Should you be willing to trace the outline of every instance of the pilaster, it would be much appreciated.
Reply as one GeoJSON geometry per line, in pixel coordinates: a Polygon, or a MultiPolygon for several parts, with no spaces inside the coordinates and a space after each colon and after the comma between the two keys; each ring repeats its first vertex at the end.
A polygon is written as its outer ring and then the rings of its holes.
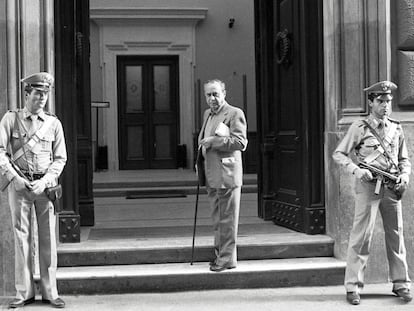
{"type": "MultiPolygon", "coordinates": [[[[41,71],[48,71],[54,73],[52,65],[54,60],[52,55],[53,51],[53,15],[48,14],[53,4],[53,0],[33,1],[18,0],[14,1],[0,0],[0,40],[3,44],[3,48],[0,53],[0,66],[6,74],[0,75],[0,118],[8,110],[23,107],[23,94],[20,81],[26,75],[41,71]]],[[[0,288],[0,296],[14,296],[14,237],[7,191],[0,193],[0,288]]],[[[53,103],[54,99],[53,93],[49,99],[49,110],[53,111],[53,103]]],[[[37,259],[37,252],[34,252],[34,259],[37,259]]],[[[36,238],[33,245],[37,244],[36,238]]]]}

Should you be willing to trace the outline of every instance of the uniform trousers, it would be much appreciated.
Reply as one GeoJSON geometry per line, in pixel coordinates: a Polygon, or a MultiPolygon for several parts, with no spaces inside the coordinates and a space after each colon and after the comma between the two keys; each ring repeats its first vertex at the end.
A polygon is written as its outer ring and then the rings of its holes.
{"type": "Polygon", "coordinates": [[[214,233],[214,242],[216,258],[216,264],[221,266],[225,265],[232,266],[237,266],[237,237],[240,205],[241,191],[241,187],[218,189],[207,187],[208,197],[210,204],[213,225],[214,233]]]}
{"type": "Polygon", "coordinates": [[[15,241],[15,276],[16,298],[26,300],[35,296],[35,291],[33,279],[32,253],[31,242],[31,215],[32,207],[34,204],[38,227],[39,264],[41,280],[40,287],[43,299],[53,300],[58,298],[58,294],[56,280],[57,260],[56,243],[56,216],[54,213],[53,205],[48,199],[44,193],[37,195],[25,190],[20,192],[15,191],[12,183],[9,189],[9,197],[15,241]]]}
{"type": "Polygon", "coordinates": [[[350,236],[347,257],[347,264],[345,274],[345,287],[347,292],[355,291],[358,292],[364,285],[364,272],[366,268],[369,255],[370,246],[374,230],[377,212],[380,211],[382,218],[385,236],[385,240],[386,250],[389,268],[389,275],[390,279],[394,284],[394,289],[409,288],[411,283],[408,273],[408,268],[406,258],[406,251],[403,234],[402,204],[400,200],[398,200],[394,192],[383,185],[378,195],[374,193],[375,189],[375,183],[357,181],[355,188],[356,195],[355,202],[355,210],[353,226],[350,236]]]}

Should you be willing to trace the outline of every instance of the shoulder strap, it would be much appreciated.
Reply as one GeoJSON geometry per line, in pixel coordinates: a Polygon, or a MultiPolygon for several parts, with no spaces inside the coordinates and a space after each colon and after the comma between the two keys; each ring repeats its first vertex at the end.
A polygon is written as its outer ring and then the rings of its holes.
{"type": "MultiPolygon", "coordinates": [[[[21,126],[22,124],[17,112],[15,112],[15,124],[17,120],[17,125],[19,128],[18,135],[19,133],[19,139],[22,146],[20,150],[22,150],[26,162],[28,167],[29,173],[31,177],[31,180],[33,180],[33,172],[31,171],[29,163],[27,159],[27,155],[26,155],[24,142],[21,133],[21,126]]],[[[13,161],[16,159],[14,158],[11,160],[13,161]]]]}
{"type": "MultiPolygon", "coordinates": [[[[32,150],[34,146],[38,143],[40,139],[44,137],[45,134],[55,120],[56,119],[51,117],[51,118],[46,119],[43,124],[30,138],[30,140],[24,145],[28,147],[27,148],[26,150],[32,150]]],[[[13,159],[14,161],[21,157],[25,152],[22,144],[22,147],[13,154],[13,159]]],[[[21,126],[23,126],[22,121],[21,123],[20,117],[19,119],[16,112],[16,118],[21,126]]],[[[20,132],[19,130],[19,134],[20,136],[20,132]]]]}
{"type": "Polygon", "coordinates": [[[399,168],[398,166],[392,158],[387,149],[383,141],[379,135],[378,134],[366,120],[363,120],[364,123],[375,137],[376,137],[384,151],[384,153],[391,162],[396,168],[399,172],[399,168]]]}

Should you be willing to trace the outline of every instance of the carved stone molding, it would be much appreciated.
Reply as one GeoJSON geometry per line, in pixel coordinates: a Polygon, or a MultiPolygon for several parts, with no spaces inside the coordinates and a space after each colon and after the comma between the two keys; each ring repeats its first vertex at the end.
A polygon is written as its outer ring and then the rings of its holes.
{"type": "Polygon", "coordinates": [[[396,13],[398,18],[395,19],[398,25],[397,44],[400,49],[407,49],[414,50],[414,0],[400,0],[396,1],[397,7],[396,13]]]}
{"type": "Polygon", "coordinates": [[[145,41],[139,42],[141,41],[137,41],[135,42],[125,42],[122,44],[106,44],[106,48],[111,51],[128,51],[129,49],[138,48],[164,48],[165,50],[172,51],[184,51],[192,47],[188,44],[178,44],[171,42],[159,42],[155,41],[149,42],[145,41]]]}
{"type": "Polygon", "coordinates": [[[121,23],[125,24],[126,22],[141,23],[148,23],[152,21],[159,23],[163,21],[178,21],[183,22],[196,23],[206,17],[208,9],[206,8],[118,8],[108,7],[106,8],[91,8],[90,13],[90,18],[99,24],[114,23],[121,23]]]}
{"type": "MultiPolygon", "coordinates": [[[[192,147],[193,139],[191,131],[185,130],[193,128],[193,110],[194,88],[193,77],[196,64],[195,57],[196,36],[195,25],[206,17],[208,9],[200,8],[98,8],[92,7],[90,11],[90,18],[99,26],[99,45],[103,78],[103,99],[113,103],[117,103],[116,68],[116,57],[123,55],[177,55],[179,59],[179,85],[180,133],[179,141],[188,146],[187,155],[188,163],[192,163],[193,159],[192,147]]],[[[108,170],[118,170],[119,166],[118,143],[118,113],[116,105],[112,105],[103,114],[103,129],[114,129],[103,133],[103,143],[108,146],[108,170]]]]}
{"type": "Polygon", "coordinates": [[[395,51],[396,65],[393,72],[395,76],[395,79],[399,86],[398,93],[398,106],[414,106],[414,27],[414,0],[401,0],[394,3],[396,7],[393,18],[396,22],[397,26],[396,31],[396,40],[395,51]]]}
{"type": "Polygon", "coordinates": [[[399,100],[398,104],[401,106],[414,105],[414,51],[398,51],[398,62],[399,84],[399,100]]]}

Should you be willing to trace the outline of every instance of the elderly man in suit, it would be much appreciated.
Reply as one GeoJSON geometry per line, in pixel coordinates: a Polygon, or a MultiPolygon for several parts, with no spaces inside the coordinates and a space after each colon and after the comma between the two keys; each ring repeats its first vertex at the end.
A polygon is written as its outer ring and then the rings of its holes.
{"type": "Polygon", "coordinates": [[[242,182],[242,159],[241,152],[247,148],[247,126],[245,116],[242,110],[227,103],[225,99],[226,94],[225,85],[221,80],[210,80],[204,84],[206,101],[210,108],[205,111],[203,125],[199,134],[198,141],[204,160],[205,179],[212,215],[214,234],[215,253],[216,257],[210,264],[210,271],[218,272],[237,267],[237,251],[236,246],[242,182]]]}

